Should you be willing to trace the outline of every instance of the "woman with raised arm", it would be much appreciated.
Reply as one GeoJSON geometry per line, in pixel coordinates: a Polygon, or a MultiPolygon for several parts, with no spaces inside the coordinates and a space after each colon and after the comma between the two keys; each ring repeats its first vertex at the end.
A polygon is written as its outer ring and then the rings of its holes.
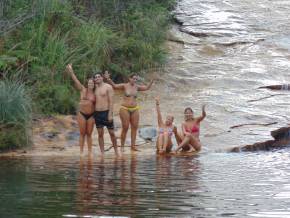
{"type": "Polygon", "coordinates": [[[157,151],[158,154],[170,153],[172,149],[173,145],[172,139],[171,139],[173,134],[174,134],[177,142],[180,143],[181,140],[178,134],[176,126],[174,125],[173,124],[174,117],[171,115],[167,115],[166,118],[165,122],[163,121],[161,113],[159,103],[160,105],[159,98],[155,98],[156,103],[156,107],[158,123],[158,135],[156,143],[157,151]]]}
{"type": "Polygon", "coordinates": [[[110,78],[108,71],[106,71],[104,75],[104,76],[109,84],[115,89],[124,91],[124,95],[123,99],[119,113],[122,125],[121,140],[121,150],[124,151],[124,148],[126,136],[129,126],[131,126],[131,150],[135,151],[139,151],[136,148],[136,139],[137,131],[139,123],[139,108],[140,108],[137,103],[137,97],[138,91],[146,91],[150,89],[152,85],[154,80],[151,80],[149,84],[147,85],[137,85],[136,83],[139,77],[135,74],[131,74],[129,77],[129,81],[126,83],[115,84],[110,78]]]}
{"type": "Polygon", "coordinates": [[[96,99],[94,92],[94,81],[92,78],[88,79],[87,89],[84,85],[82,85],[74,73],[71,63],[66,66],[66,69],[69,74],[74,82],[76,89],[80,91],[79,111],[77,115],[77,119],[79,126],[80,136],[79,141],[80,149],[80,153],[83,154],[85,139],[86,138],[88,148],[88,152],[90,156],[92,153],[92,135],[95,121],[94,120],[94,115],[96,99]]]}
{"type": "Polygon", "coordinates": [[[202,107],[202,116],[195,118],[194,117],[193,110],[189,107],[185,109],[184,113],[185,117],[185,121],[182,124],[182,131],[183,135],[182,138],[182,142],[181,142],[176,150],[176,152],[181,149],[184,151],[192,152],[193,151],[200,151],[201,149],[201,144],[199,139],[200,129],[200,124],[202,120],[206,117],[205,106],[204,104],[202,107]]]}

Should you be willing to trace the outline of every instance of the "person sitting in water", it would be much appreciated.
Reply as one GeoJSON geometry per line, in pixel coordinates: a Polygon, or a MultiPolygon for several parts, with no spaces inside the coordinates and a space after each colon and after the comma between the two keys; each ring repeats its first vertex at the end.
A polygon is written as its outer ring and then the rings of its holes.
{"type": "Polygon", "coordinates": [[[172,151],[171,150],[173,146],[172,139],[171,140],[173,133],[175,136],[176,140],[178,143],[182,141],[181,140],[178,134],[176,126],[173,125],[173,123],[174,117],[171,115],[167,115],[165,122],[163,121],[161,113],[159,104],[160,104],[159,98],[155,98],[156,103],[156,107],[158,123],[158,135],[156,143],[157,151],[158,154],[168,153],[172,151]]]}
{"type": "Polygon", "coordinates": [[[201,144],[199,139],[200,129],[200,124],[202,120],[206,117],[205,106],[204,104],[202,107],[202,116],[195,118],[194,119],[193,110],[189,107],[184,110],[185,120],[182,124],[182,142],[181,142],[176,150],[176,152],[180,150],[181,149],[184,151],[192,152],[193,151],[200,151],[201,149],[201,144]]]}
{"type": "Polygon", "coordinates": [[[121,150],[124,151],[125,140],[129,126],[131,124],[131,151],[138,151],[136,148],[136,138],[139,122],[139,110],[140,108],[137,103],[137,97],[138,91],[146,91],[150,89],[152,85],[154,80],[152,79],[148,85],[137,85],[138,76],[135,74],[131,74],[129,77],[129,82],[125,83],[116,84],[110,79],[110,75],[107,70],[104,75],[106,80],[114,89],[123,90],[124,94],[123,101],[119,113],[122,125],[121,140],[121,150]]]}
{"type": "Polygon", "coordinates": [[[80,153],[83,154],[85,138],[86,138],[87,142],[89,156],[92,152],[92,135],[95,121],[94,120],[94,113],[95,109],[96,99],[94,92],[95,84],[94,86],[94,81],[91,77],[88,81],[88,83],[87,88],[80,83],[80,82],[74,73],[71,63],[66,66],[66,70],[69,74],[73,80],[75,84],[75,86],[80,92],[79,112],[78,112],[77,116],[77,120],[79,125],[80,137],[79,136],[80,153]]]}

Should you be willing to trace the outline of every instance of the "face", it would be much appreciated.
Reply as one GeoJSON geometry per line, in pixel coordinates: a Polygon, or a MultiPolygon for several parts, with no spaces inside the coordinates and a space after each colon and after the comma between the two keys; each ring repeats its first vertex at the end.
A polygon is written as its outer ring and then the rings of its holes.
{"type": "Polygon", "coordinates": [[[89,79],[88,82],[88,89],[94,89],[94,80],[93,79],[89,79]]]}
{"type": "Polygon", "coordinates": [[[101,74],[95,74],[94,78],[94,82],[95,84],[99,84],[103,82],[103,76],[102,78],[101,74]]]}
{"type": "Polygon", "coordinates": [[[192,119],[193,117],[193,112],[189,109],[187,109],[184,114],[185,118],[185,120],[192,119]]]}
{"type": "Polygon", "coordinates": [[[173,121],[174,121],[174,117],[170,115],[169,114],[166,118],[165,125],[169,126],[172,125],[173,121]]]}
{"type": "Polygon", "coordinates": [[[135,84],[133,83],[137,82],[138,78],[138,76],[134,75],[134,76],[129,78],[129,82],[132,84],[135,84]]]}

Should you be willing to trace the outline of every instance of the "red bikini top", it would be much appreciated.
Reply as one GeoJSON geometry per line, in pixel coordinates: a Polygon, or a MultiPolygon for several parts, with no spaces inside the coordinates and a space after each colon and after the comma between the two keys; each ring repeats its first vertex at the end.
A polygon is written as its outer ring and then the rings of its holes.
{"type": "Polygon", "coordinates": [[[199,127],[195,125],[190,129],[189,130],[186,126],[185,129],[185,131],[191,133],[198,133],[199,131],[199,127]]]}

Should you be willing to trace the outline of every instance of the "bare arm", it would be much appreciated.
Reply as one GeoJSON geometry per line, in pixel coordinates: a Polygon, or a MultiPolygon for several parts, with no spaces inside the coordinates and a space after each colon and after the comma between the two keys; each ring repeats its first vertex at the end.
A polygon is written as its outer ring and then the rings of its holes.
{"type": "Polygon", "coordinates": [[[161,113],[159,103],[160,105],[159,98],[157,98],[155,99],[156,103],[156,109],[157,113],[158,125],[159,127],[163,125],[163,122],[161,113]]]}
{"type": "Polygon", "coordinates": [[[69,74],[73,80],[76,88],[80,91],[84,89],[85,88],[80,82],[76,76],[74,72],[71,64],[68,64],[66,67],[66,69],[69,74]]]}
{"type": "Polygon", "coordinates": [[[111,121],[113,120],[113,100],[114,92],[111,86],[108,86],[107,93],[108,91],[108,97],[109,109],[108,120],[111,121]]]}
{"type": "Polygon", "coordinates": [[[138,91],[146,91],[150,89],[154,81],[153,79],[152,79],[149,84],[145,85],[139,85],[138,87],[138,91]]]}
{"type": "Polygon", "coordinates": [[[206,117],[205,106],[204,104],[202,107],[202,116],[201,116],[197,118],[197,122],[200,122],[206,117]]]}
{"type": "Polygon", "coordinates": [[[125,84],[123,83],[118,84],[114,83],[112,79],[111,80],[110,75],[107,70],[106,72],[105,70],[104,77],[106,79],[106,83],[107,82],[115,89],[124,90],[125,88],[125,84]]]}

